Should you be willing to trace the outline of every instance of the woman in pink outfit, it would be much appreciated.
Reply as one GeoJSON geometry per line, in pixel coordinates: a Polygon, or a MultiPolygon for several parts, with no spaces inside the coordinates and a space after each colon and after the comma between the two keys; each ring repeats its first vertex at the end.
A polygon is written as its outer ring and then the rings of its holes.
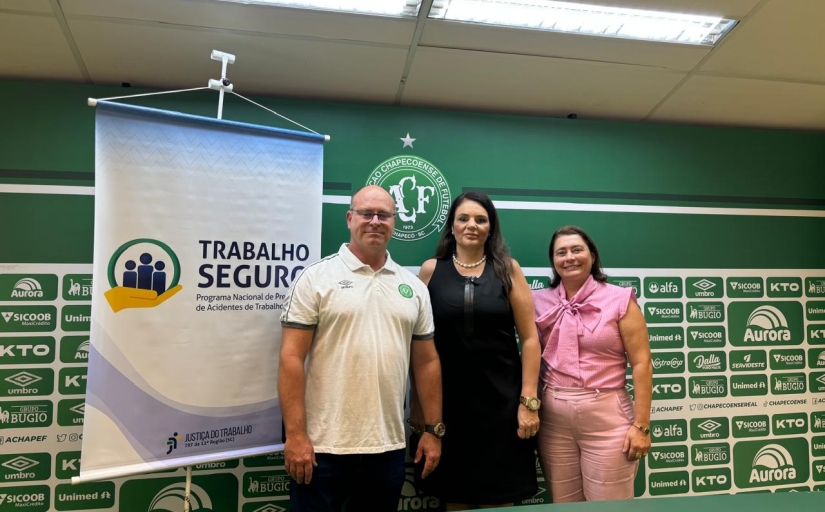
{"type": "Polygon", "coordinates": [[[607,284],[596,246],[582,228],[566,225],[555,232],[550,241],[549,256],[554,268],[549,289],[534,292],[537,323],[542,349],[540,384],[542,389],[541,426],[538,436],[539,453],[545,478],[550,481],[553,503],[592,500],[633,499],[635,476],[639,461],[650,449],[649,426],[652,385],[652,366],[646,324],[632,289],[607,284]],[[624,388],[628,361],[632,369],[635,403],[624,388]]]}

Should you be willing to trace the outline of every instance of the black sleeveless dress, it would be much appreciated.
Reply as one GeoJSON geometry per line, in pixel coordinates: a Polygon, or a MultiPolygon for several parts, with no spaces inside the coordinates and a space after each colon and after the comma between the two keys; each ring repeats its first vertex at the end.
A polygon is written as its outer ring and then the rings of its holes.
{"type": "Polygon", "coordinates": [[[443,385],[443,420],[446,426],[446,434],[442,440],[442,457],[437,469],[421,482],[424,490],[448,502],[478,504],[506,504],[531,497],[537,493],[535,446],[534,438],[523,440],[518,437],[517,412],[522,383],[521,362],[516,339],[513,313],[502,282],[496,275],[492,263],[487,263],[480,278],[471,278],[460,275],[450,259],[438,260],[428,286],[431,297],[435,326],[435,342],[441,361],[443,385]]]}

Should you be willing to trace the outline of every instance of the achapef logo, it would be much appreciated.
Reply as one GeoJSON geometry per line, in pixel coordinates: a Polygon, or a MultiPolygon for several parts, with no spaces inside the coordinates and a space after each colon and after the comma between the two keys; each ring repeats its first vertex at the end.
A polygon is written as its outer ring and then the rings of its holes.
{"type": "Polygon", "coordinates": [[[108,266],[108,280],[111,287],[104,295],[115,313],[127,308],[146,308],[159,306],[182,289],[179,283],[181,267],[178,257],[169,246],[158,240],[143,238],[129,241],[120,246],[111,257],[108,266]]]}
{"type": "Polygon", "coordinates": [[[448,184],[440,170],[428,161],[418,157],[407,155],[399,155],[380,163],[370,174],[366,185],[379,185],[389,192],[395,201],[397,217],[393,238],[404,241],[413,241],[420,240],[440,231],[446,223],[452,198],[448,184]]]}
{"type": "MultiPolygon", "coordinates": [[[[185,496],[185,483],[173,483],[160,490],[154,497],[151,502],[147,512],[174,512],[183,509],[184,503],[183,496],[185,496]]],[[[212,510],[212,501],[210,497],[203,488],[193,483],[190,490],[190,511],[195,512],[202,510],[212,510]]]]}

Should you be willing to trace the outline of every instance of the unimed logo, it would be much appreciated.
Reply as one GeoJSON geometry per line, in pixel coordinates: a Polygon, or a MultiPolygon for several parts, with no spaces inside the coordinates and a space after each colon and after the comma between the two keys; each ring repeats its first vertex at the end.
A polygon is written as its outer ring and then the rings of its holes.
{"type": "Polygon", "coordinates": [[[731,395],[736,397],[743,396],[763,396],[768,394],[768,378],[766,374],[744,374],[740,375],[731,375],[730,384],[731,395]]]}
{"type": "Polygon", "coordinates": [[[730,436],[729,421],[727,417],[714,417],[712,418],[695,418],[690,420],[690,431],[692,440],[726,439],[730,436]]]}
{"type": "Polygon", "coordinates": [[[651,473],[649,477],[649,491],[652,496],[683,494],[688,493],[690,485],[689,482],[690,478],[687,471],[675,471],[671,472],[661,472],[651,473]]]}
{"type": "Polygon", "coordinates": [[[727,490],[731,488],[731,472],[729,468],[725,467],[703,469],[692,471],[693,491],[697,493],[719,491],[727,490]]]}
{"type": "Polygon", "coordinates": [[[762,345],[797,345],[803,342],[801,303],[793,301],[781,302],[733,302],[728,306],[729,314],[730,341],[734,346],[747,347],[762,345]]]}
{"type": "Polygon", "coordinates": [[[744,488],[772,486],[803,483],[807,481],[809,476],[808,441],[803,438],[785,438],[760,441],[748,441],[736,443],[734,447],[734,479],[737,487],[744,488]]]}
{"type": "Polygon", "coordinates": [[[680,442],[687,440],[687,422],[683,419],[668,419],[666,420],[657,420],[651,421],[651,441],[657,443],[680,442]]]}
{"type": "Polygon", "coordinates": [[[683,377],[654,377],[653,379],[652,396],[653,400],[661,400],[682,399],[686,397],[685,380],[683,377]]]}
{"type": "Polygon", "coordinates": [[[703,466],[727,464],[731,461],[730,454],[730,443],[712,443],[710,444],[697,444],[692,446],[692,464],[695,466],[703,466]]]}
{"type": "Polygon", "coordinates": [[[727,396],[727,381],[726,377],[722,375],[717,376],[697,377],[690,377],[688,385],[689,393],[692,398],[710,398],[727,396]]]}
{"type": "Polygon", "coordinates": [[[681,327],[648,327],[648,334],[649,342],[652,349],[679,349],[684,347],[684,329],[681,327]]]}
{"type": "Polygon", "coordinates": [[[680,323],[683,319],[683,306],[681,302],[647,302],[643,309],[645,317],[648,323],[680,323]]]}
{"type": "Polygon", "coordinates": [[[785,435],[807,434],[808,430],[808,419],[806,413],[800,412],[798,413],[776,414],[772,416],[772,432],[774,436],[785,435]]]}
{"type": "Polygon", "coordinates": [[[806,392],[806,377],[805,373],[784,373],[782,374],[773,374],[770,376],[771,386],[770,392],[775,395],[794,394],[801,394],[806,392]]]}

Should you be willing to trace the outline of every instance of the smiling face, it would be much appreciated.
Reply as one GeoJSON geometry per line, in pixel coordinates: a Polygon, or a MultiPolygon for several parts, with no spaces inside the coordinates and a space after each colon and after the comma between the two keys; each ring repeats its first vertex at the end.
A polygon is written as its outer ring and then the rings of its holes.
{"type": "Polygon", "coordinates": [[[563,235],[556,238],[553,249],[553,264],[555,271],[561,278],[562,282],[567,283],[583,283],[590,275],[595,258],[589,249],[588,246],[581,236],[577,235],[563,235]]]}
{"type": "Polygon", "coordinates": [[[379,252],[383,253],[386,249],[394,229],[394,220],[395,205],[390,194],[380,187],[372,186],[361,190],[353,198],[351,208],[346,214],[347,225],[351,233],[350,244],[355,253],[368,253],[379,252]],[[391,215],[382,222],[377,215],[370,216],[369,214],[384,214],[391,215]]]}
{"type": "Polygon", "coordinates": [[[470,200],[464,200],[456,209],[454,220],[452,226],[452,230],[457,246],[470,250],[480,247],[483,248],[490,231],[490,219],[487,211],[480,203],[470,200]]]}

